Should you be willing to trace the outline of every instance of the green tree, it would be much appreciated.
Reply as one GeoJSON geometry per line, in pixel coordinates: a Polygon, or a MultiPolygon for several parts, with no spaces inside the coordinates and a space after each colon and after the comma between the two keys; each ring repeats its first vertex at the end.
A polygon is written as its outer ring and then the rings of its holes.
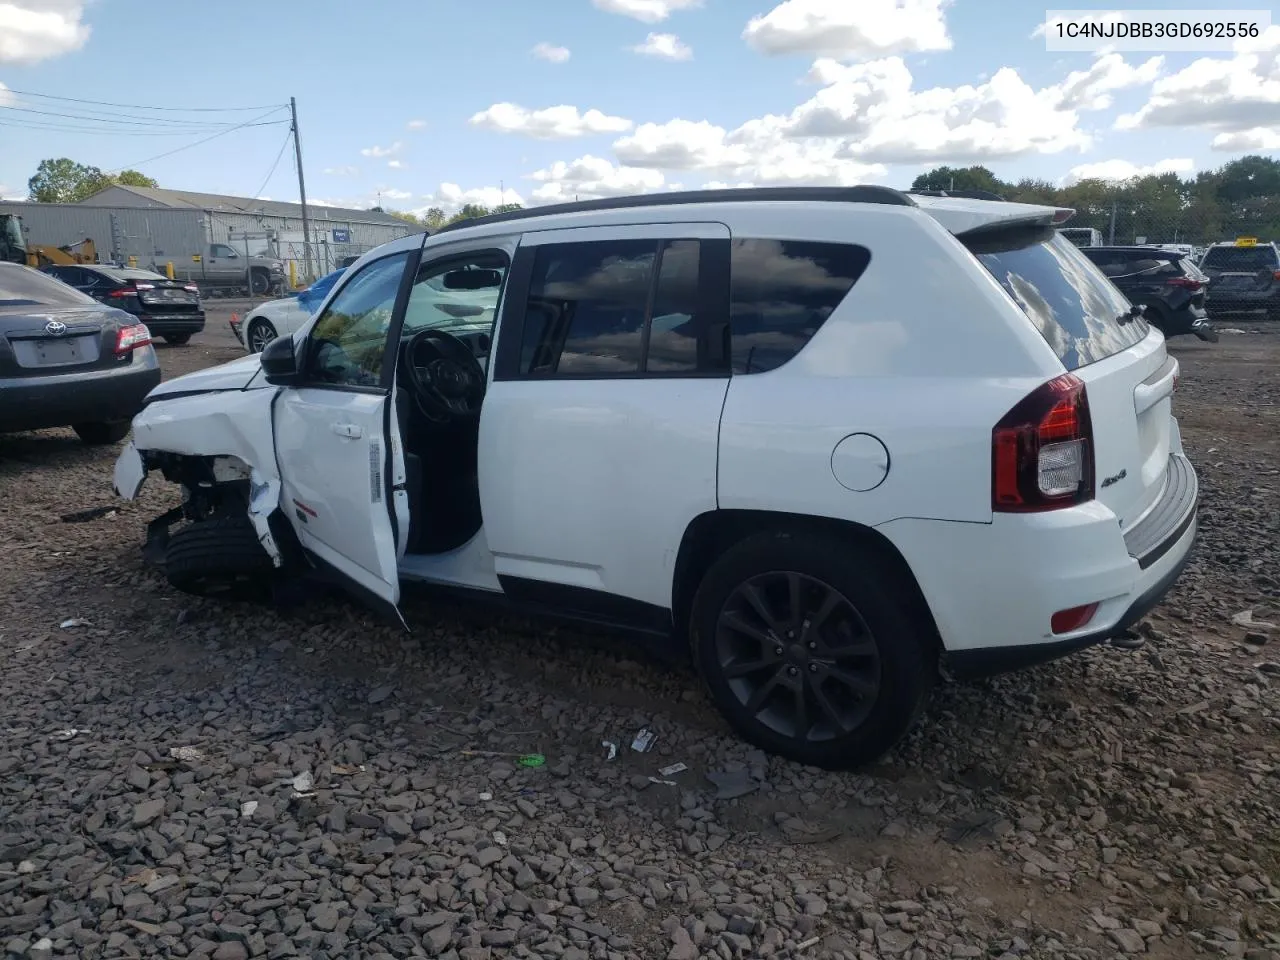
{"type": "Polygon", "coordinates": [[[381,212],[416,226],[422,226],[421,222],[417,216],[411,212],[385,209],[381,212]]]}
{"type": "Polygon", "coordinates": [[[1004,195],[1010,186],[1001,181],[986,167],[977,165],[964,168],[941,166],[915,178],[911,186],[911,190],[980,190],[1004,195]]]}
{"type": "Polygon", "coordinates": [[[160,185],[156,180],[136,170],[126,169],[112,178],[118,185],[149,188],[156,188],[160,185]]]}
{"type": "Polygon", "coordinates": [[[468,203],[446,221],[449,224],[455,223],[470,219],[475,219],[489,215],[491,211],[488,207],[481,205],[468,203]]]}
{"type": "Polygon", "coordinates": [[[436,207],[430,207],[420,218],[421,223],[429,229],[436,230],[445,224],[447,217],[443,209],[436,207]]]}
{"type": "Polygon", "coordinates": [[[78,163],[67,157],[42,160],[35,174],[28,181],[29,199],[39,202],[56,203],[76,203],[113,184],[113,180],[99,168],[78,163]]]}
{"type": "Polygon", "coordinates": [[[116,175],[104,173],[100,168],[79,163],[65,157],[41,161],[35,174],[28,181],[29,199],[39,202],[60,203],[76,203],[106,188],[117,184],[142,187],[158,187],[157,181],[135,170],[125,170],[116,175]]]}

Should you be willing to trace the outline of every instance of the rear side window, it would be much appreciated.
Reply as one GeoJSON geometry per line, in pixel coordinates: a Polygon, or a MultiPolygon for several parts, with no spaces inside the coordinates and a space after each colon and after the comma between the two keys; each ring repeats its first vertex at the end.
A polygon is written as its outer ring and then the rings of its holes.
{"type": "Polygon", "coordinates": [[[1270,246],[1241,247],[1226,246],[1224,247],[1212,247],[1206,254],[1201,266],[1228,271],[1253,272],[1276,269],[1278,260],[1276,250],[1270,246]]]}
{"type": "Polygon", "coordinates": [[[14,264],[0,263],[0,306],[13,305],[72,305],[93,304],[97,301],[68,284],[31,268],[14,264]]]}
{"type": "Polygon", "coordinates": [[[536,248],[522,330],[519,376],[532,377],[601,377],[651,375],[689,375],[698,372],[700,328],[704,323],[702,302],[702,242],[697,240],[630,239],[542,245],[536,248]]]}
{"type": "Polygon", "coordinates": [[[1143,340],[1150,329],[1143,318],[1130,316],[1130,303],[1069,240],[1046,228],[1002,232],[988,237],[961,238],[1037,328],[1069,371],[1109,357],[1143,340]]]}
{"type": "Polygon", "coordinates": [[[739,239],[732,241],[730,299],[731,361],[734,374],[758,373],[778,368],[798,353],[817,332],[864,272],[871,256],[867,248],[858,245],[766,239],[739,239]]]}

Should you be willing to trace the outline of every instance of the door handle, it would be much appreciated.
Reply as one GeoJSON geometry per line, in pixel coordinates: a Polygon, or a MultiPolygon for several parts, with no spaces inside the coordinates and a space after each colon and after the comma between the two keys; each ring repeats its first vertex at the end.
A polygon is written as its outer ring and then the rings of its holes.
{"type": "Polygon", "coordinates": [[[343,437],[354,438],[358,438],[362,436],[362,430],[360,426],[352,423],[338,423],[336,422],[331,424],[331,430],[336,434],[343,437]]]}

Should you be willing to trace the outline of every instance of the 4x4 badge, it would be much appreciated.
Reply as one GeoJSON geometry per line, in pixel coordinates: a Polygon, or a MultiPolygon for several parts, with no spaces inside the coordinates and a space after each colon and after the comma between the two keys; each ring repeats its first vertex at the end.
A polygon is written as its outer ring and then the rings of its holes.
{"type": "Polygon", "coordinates": [[[1101,488],[1106,488],[1124,479],[1127,475],[1127,469],[1122,469],[1119,473],[1105,478],[1101,483],[1101,488]]]}

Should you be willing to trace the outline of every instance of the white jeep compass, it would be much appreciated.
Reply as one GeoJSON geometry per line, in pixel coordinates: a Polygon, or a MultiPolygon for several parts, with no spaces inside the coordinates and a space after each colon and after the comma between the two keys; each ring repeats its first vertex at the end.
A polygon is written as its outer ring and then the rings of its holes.
{"type": "Polygon", "coordinates": [[[395,241],[361,257],[302,328],[255,356],[172,380],[153,390],[115,469],[116,492],[131,499],[153,468],[183,486],[183,504],[152,523],[148,546],[176,587],[203,592],[300,576],[331,578],[393,614],[404,582],[428,582],[542,612],[639,631],[691,654],[717,705],[745,739],[798,761],[827,767],[856,766],[882,754],[909,728],[924,704],[942,658],[954,674],[988,673],[1036,663],[1124,635],[1176,580],[1196,536],[1197,477],[1183,453],[1170,402],[1179,371],[1160,334],[1057,229],[1071,210],[854,187],[751,189],[660,194],[521,210],[395,241]]]}

